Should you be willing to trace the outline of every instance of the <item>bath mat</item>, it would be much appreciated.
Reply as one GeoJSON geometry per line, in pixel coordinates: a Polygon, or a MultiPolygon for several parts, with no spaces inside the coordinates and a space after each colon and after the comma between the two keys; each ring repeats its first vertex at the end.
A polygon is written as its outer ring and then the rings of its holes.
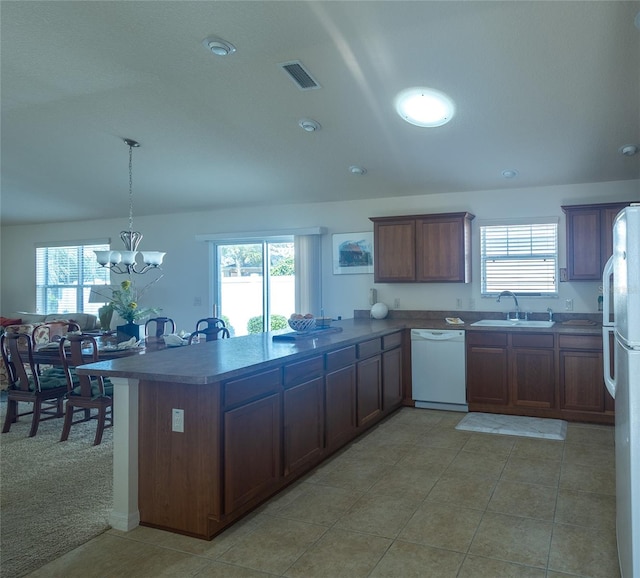
{"type": "Polygon", "coordinates": [[[456,429],[460,430],[539,438],[558,440],[564,440],[566,436],[567,422],[563,420],[509,415],[473,412],[468,414],[457,424],[456,429]]]}

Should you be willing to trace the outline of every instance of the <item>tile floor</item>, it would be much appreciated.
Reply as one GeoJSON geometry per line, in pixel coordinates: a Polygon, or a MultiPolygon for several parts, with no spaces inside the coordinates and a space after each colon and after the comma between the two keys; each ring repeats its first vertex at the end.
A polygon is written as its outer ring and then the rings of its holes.
{"type": "Polygon", "coordinates": [[[148,578],[162,576],[213,578],[284,576],[293,578],[384,577],[480,577],[557,578],[571,576],[614,578],[619,576],[615,535],[614,429],[606,426],[570,424],[565,442],[458,431],[453,428],[464,414],[404,408],[279,495],[210,542],[143,527],[127,532],[109,531],[30,574],[31,578],[121,576],[148,578]]]}

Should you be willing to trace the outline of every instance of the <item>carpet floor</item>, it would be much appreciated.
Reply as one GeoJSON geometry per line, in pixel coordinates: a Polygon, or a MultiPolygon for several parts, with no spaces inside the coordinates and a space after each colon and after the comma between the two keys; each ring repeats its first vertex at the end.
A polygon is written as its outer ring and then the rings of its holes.
{"type": "MultiPolygon", "coordinates": [[[[73,425],[68,442],[60,442],[63,420],[55,419],[41,423],[37,435],[29,439],[30,416],[12,425],[10,432],[0,435],[0,577],[15,578],[26,574],[97,536],[109,528],[108,515],[112,505],[112,428],[107,429],[99,446],[92,446],[96,422],[73,425]]],[[[6,411],[6,402],[4,398],[0,404],[0,417],[3,424],[6,411]]]]}

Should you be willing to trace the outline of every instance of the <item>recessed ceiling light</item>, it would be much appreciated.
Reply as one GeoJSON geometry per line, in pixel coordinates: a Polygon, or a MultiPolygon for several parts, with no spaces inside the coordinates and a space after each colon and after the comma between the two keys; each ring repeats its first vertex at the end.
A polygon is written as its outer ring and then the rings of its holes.
{"type": "Polygon", "coordinates": [[[314,132],[320,129],[321,125],[316,121],[312,119],[301,119],[298,124],[302,128],[307,132],[314,132]]]}
{"type": "Polygon", "coordinates": [[[625,156],[633,156],[638,153],[639,149],[637,145],[629,144],[630,145],[625,145],[619,148],[619,153],[625,156]]]}
{"type": "Polygon", "coordinates": [[[236,48],[230,43],[218,37],[211,36],[206,38],[202,41],[203,46],[208,50],[215,55],[220,56],[226,56],[232,54],[236,52],[236,48]]]}
{"type": "Polygon", "coordinates": [[[350,174],[361,176],[363,175],[367,172],[365,168],[353,165],[349,167],[350,174]]]}
{"type": "Polygon", "coordinates": [[[395,101],[395,106],[398,113],[404,120],[414,125],[422,127],[436,127],[441,126],[450,121],[455,112],[455,104],[447,95],[441,92],[430,88],[419,87],[404,90],[397,95],[395,101]]]}
{"type": "Polygon", "coordinates": [[[506,169],[508,170],[503,170],[501,174],[506,179],[512,179],[518,176],[518,171],[514,169],[506,169]]]}

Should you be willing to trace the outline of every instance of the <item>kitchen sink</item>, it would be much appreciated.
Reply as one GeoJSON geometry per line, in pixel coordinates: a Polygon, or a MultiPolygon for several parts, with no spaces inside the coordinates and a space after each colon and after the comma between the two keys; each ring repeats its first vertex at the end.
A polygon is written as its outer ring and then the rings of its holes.
{"type": "Polygon", "coordinates": [[[552,327],[555,323],[554,321],[526,320],[510,320],[488,319],[484,319],[470,324],[473,326],[500,327],[516,327],[547,328],[552,327]]]}

